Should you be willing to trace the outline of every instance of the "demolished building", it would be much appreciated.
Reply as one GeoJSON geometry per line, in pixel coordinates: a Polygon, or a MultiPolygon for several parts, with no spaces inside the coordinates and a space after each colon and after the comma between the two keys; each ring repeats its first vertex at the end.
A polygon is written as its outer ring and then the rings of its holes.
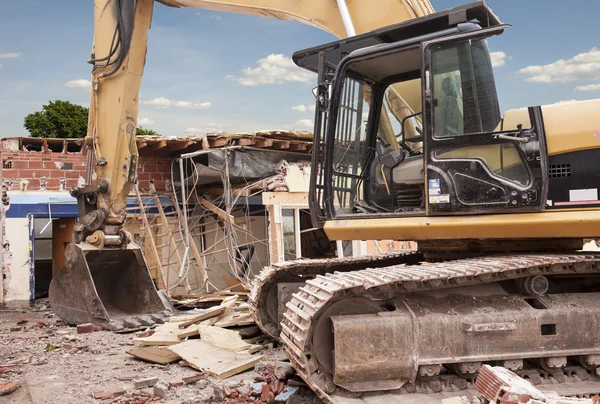
{"type": "MultiPolygon", "coordinates": [[[[137,186],[129,198],[126,228],[141,247],[157,287],[168,291],[171,296],[210,292],[248,281],[264,267],[273,263],[301,258],[347,256],[412,247],[410,243],[386,242],[331,242],[321,230],[313,227],[308,209],[308,194],[312,140],[312,133],[291,131],[265,131],[248,133],[225,133],[194,137],[137,137],[139,157],[137,186]],[[181,177],[186,186],[181,188],[181,177]]],[[[1,175],[7,203],[2,209],[2,281],[0,285],[0,304],[4,306],[34,305],[36,297],[45,297],[51,278],[63,267],[65,246],[71,241],[73,227],[77,219],[77,201],[69,193],[69,188],[85,182],[86,152],[82,139],[5,138],[0,141],[1,175]]]]}

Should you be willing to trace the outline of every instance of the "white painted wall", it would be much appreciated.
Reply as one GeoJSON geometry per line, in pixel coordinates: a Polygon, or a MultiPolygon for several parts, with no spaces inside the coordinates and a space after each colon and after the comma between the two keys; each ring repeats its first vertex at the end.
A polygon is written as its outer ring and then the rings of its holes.
{"type": "Polygon", "coordinates": [[[4,223],[6,234],[6,239],[9,243],[10,253],[13,256],[8,259],[5,254],[5,264],[10,264],[9,272],[7,275],[7,285],[6,306],[18,306],[29,303],[30,293],[30,248],[28,222],[28,218],[6,218],[4,223]]]}

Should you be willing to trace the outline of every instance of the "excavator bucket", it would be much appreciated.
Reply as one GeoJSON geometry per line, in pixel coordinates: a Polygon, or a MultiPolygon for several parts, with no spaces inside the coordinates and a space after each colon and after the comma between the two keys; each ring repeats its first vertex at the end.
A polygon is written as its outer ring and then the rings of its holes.
{"type": "Polygon", "coordinates": [[[165,293],[157,291],[139,247],[130,242],[127,248],[109,248],[99,249],[87,243],[70,243],[66,249],[65,264],[52,280],[49,291],[50,304],[57,315],[70,324],[92,323],[103,326],[114,331],[162,323],[173,309],[165,293]]]}

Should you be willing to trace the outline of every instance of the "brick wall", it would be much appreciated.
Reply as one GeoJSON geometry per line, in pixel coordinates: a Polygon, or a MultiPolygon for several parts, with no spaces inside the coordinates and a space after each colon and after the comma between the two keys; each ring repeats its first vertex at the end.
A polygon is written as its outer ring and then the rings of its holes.
{"type": "MultiPolygon", "coordinates": [[[[10,190],[19,190],[24,179],[28,181],[27,190],[40,190],[41,177],[45,177],[47,190],[56,191],[61,189],[60,179],[64,179],[64,189],[68,190],[82,181],[85,177],[86,154],[81,151],[67,152],[67,147],[58,152],[45,148],[41,151],[33,151],[23,150],[23,143],[20,138],[7,138],[1,140],[0,155],[2,162],[1,175],[3,180],[11,182],[10,190]]],[[[148,190],[150,186],[150,180],[154,181],[155,188],[160,191],[165,190],[171,177],[170,168],[172,159],[168,157],[148,156],[140,156],[138,167],[138,185],[141,190],[148,190]]]]}

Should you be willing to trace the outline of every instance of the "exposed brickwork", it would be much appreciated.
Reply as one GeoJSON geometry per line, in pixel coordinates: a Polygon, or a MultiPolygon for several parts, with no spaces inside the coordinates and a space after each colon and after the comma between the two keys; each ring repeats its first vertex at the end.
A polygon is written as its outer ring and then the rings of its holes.
{"type": "MultiPolygon", "coordinates": [[[[47,190],[56,191],[61,189],[60,181],[64,178],[64,189],[67,190],[76,185],[85,178],[86,155],[82,152],[53,152],[47,149],[43,151],[35,151],[19,150],[19,138],[7,138],[1,140],[0,155],[2,162],[2,167],[1,171],[3,179],[11,182],[10,190],[19,190],[23,179],[28,181],[27,190],[40,190],[40,178],[45,177],[47,190]]],[[[155,187],[158,191],[165,190],[171,177],[170,168],[172,158],[142,155],[138,163],[138,185],[141,190],[149,190],[152,179],[155,187]]]]}

